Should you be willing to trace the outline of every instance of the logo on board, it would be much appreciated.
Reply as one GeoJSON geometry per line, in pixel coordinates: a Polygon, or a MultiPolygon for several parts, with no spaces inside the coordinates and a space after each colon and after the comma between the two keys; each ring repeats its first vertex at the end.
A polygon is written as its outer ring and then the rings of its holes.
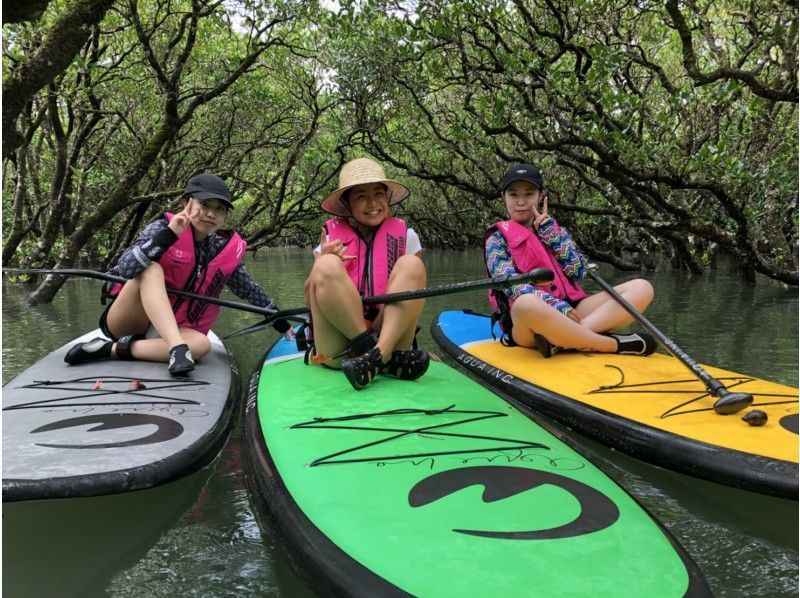
{"type": "Polygon", "coordinates": [[[468,529],[452,529],[457,533],[488,538],[518,540],[547,540],[574,537],[599,531],[613,525],[618,519],[620,514],[617,505],[598,490],[574,479],[551,472],[522,467],[489,465],[457,468],[436,473],[418,482],[409,492],[408,499],[410,507],[419,508],[447,497],[470,486],[478,485],[484,488],[482,499],[484,503],[492,503],[546,486],[553,486],[571,495],[580,504],[580,512],[574,519],[546,529],[494,530],[468,529]]]}

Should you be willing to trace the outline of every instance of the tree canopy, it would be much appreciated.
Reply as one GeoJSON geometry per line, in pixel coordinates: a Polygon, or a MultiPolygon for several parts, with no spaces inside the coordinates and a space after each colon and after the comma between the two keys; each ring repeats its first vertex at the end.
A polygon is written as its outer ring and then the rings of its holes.
{"type": "MultiPolygon", "coordinates": [[[[497,181],[512,162],[533,161],[543,169],[552,211],[590,257],[630,269],[649,265],[648,255],[664,256],[674,267],[701,273],[721,252],[733,258],[749,280],[759,273],[796,286],[797,276],[797,5],[769,0],[696,0],[660,2],[617,0],[342,1],[338,3],[238,0],[51,0],[41,20],[4,24],[3,264],[68,267],[83,263],[108,266],[144,224],[178,196],[185,181],[199,171],[213,171],[227,180],[238,198],[233,223],[254,247],[314,243],[323,217],[317,205],[334,186],[342,162],[361,155],[373,155],[414,192],[400,210],[423,234],[426,247],[478,248],[486,224],[503,216],[497,181]],[[50,41],[74,13],[83,15],[75,51],[50,41]]],[[[34,300],[49,301],[62,282],[50,278],[35,291],[34,300]]]]}

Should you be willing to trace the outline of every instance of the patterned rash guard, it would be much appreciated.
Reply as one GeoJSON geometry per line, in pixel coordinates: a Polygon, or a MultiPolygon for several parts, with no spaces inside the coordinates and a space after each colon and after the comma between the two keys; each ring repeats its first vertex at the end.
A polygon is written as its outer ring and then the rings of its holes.
{"type": "MultiPolygon", "coordinates": [[[[560,227],[556,230],[555,221],[549,217],[539,228],[536,233],[539,238],[557,260],[565,275],[572,281],[579,281],[584,278],[586,271],[586,262],[571,237],[565,229],[560,227]]],[[[485,260],[491,277],[522,274],[516,269],[505,239],[499,231],[495,231],[486,239],[485,248],[485,260]]],[[[541,289],[529,284],[519,284],[503,290],[509,299],[516,299],[522,295],[533,293],[539,297],[552,307],[565,314],[574,308],[567,301],[560,299],[541,289]]]]}
{"type": "MultiPolygon", "coordinates": [[[[149,266],[152,262],[157,261],[179,238],[168,226],[166,219],[160,218],[145,227],[131,246],[126,249],[110,272],[127,279],[134,278],[149,266]]],[[[253,305],[271,310],[278,310],[276,303],[268,297],[260,286],[240,262],[225,285],[237,296],[253,305]]],[[[208,236],[201,242],[195,242],[195,252],[200,264],[206,265],[223,250],[227,241],[225,237],[215,232],[208,236]]],[[[280,319],[273,326],[278,332],[285,332],[290,326],[289,322],[280,319]]]]}

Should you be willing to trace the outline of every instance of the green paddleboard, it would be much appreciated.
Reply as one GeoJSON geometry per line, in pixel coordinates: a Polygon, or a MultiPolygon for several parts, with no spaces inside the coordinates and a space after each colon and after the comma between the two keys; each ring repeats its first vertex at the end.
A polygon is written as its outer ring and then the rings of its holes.
{"type": "Polygon", "coordinates": [[[245,419],[247,483],[257,510],[268,516],[267,526],[278,530],[300,575],[317,591],[357,595],[476,596],[702,596],[711,594],[698,568],[682,548],[631,496],[575,451],[493,393],[443,363],[433,362],[427,374],[413,383],[381,376],[360,393],[352,389],[341,372],[305,364],[290,342],[282,339],[273,346],[251,381],[245,419]]]}

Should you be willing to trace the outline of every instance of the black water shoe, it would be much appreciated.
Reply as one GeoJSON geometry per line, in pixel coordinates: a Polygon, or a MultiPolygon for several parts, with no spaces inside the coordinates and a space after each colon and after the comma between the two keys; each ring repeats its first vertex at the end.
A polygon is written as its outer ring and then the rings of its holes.
{"type": "Polygon", "coordinates": [[[415,380],[423,375],[428,369],[430,362],[430,355],[426,350],[418,350],[393,351],[390,360],[384,366],[381,374],[405,380],[415,380]]]}
{"type": "Polygon", "coordinates": [[[345,359],[341,362],[341,368],[348,380],[355,390],[360,390],[366,387],[384,367],[381,352],[378,347],[373,347],[372,349],[358,356],[345,359]]]}
{"type": "Polygon", "coordinates": [[[170,358],[168,369],[170,374],[174,376],[184,375],[193,370],[195,365],[189,346],[186,344],[180,344],[169,350],[170,358]]]}
{"type": "Polygon", "coordinates": [[[561,351],[561,347],[556,346],[551,343],[543,336],[538,334],[534,334],[534,339],[535,345],[544,358],[549,358],[561,351]]]}
{"type": "Polygon", "coordinates": [[[77,344],[70,348],[64,358],[65,363],[72,365],[87,362],[108,359],[111,357],[111,350],[114,342],[103,337],[98,337],[86,342],[77,344]]]}
{"type": "Polygon", "coordinates": [[[613,338],[617,341],[617,348],[616,353],[621,354],[639,355],[646,356],[652,354],[656,348],[656,342],[653,336],[644,332],[627,334],[609,333],[605,334],[613,338]]]}

